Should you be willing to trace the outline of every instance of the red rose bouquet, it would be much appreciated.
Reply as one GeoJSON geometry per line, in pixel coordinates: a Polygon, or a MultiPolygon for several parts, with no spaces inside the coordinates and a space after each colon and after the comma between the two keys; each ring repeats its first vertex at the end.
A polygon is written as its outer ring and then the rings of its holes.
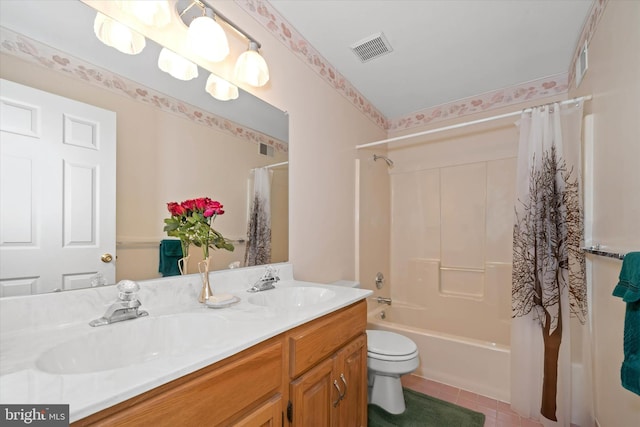
{"type": "Polygon", "coordinates": [[[166,205],[172,217],[164,219],[165,224],[164,229],[168,236],[180,238],[184,257],[188,257],[189,247],[192,244],[203,249],[203,254],[205,260],[209,255],[209,249],[222,249],[233,251],[234,247],[230,242],[225,239],[221,233],[212,228],[212,224],[217,216],[224,214],[223,205],[209,198],[188,199],[180,203],[171,202],[166,205]]]}

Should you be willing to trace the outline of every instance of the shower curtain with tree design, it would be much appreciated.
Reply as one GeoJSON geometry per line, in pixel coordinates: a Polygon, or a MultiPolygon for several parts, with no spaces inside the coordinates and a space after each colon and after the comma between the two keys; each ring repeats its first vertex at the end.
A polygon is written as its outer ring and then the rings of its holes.
{"type": "Polygon", "coordinates": [[[580,162],[582,107],[580,103],[563,109],[558,104],[536,107],[530,112],[523,112],[520,124],[517,182],[517,194],[513,240],[511,374],[511,407],[521,415],[539,420],[546,426],[571,426],[571,395],[570,316],[576,316],[583,326],[587,310],[584,254],[582,250],[583,228],[580,162]]]}
{"type": "Polygon", "coordinates": [[[245,266],[250,266],[267,264],[271,263],[271,199],[270,195],[271,191],[271,183],[272,171],[266,168],[259,168],[252,171],[253,177],[253,194],[249,216],[247,235],[248,240],[245,253],[245,266]]]}

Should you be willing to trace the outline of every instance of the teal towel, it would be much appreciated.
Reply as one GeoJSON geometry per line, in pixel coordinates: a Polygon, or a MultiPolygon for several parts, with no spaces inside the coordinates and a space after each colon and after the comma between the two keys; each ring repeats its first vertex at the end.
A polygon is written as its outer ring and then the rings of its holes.
{"type": "Polygon", "coordinates": [[[621,369],[621,378],[623,387],[639,395],[640,395],[640,252],[633,252],[625,255],[622,266],[618,283],[613,292],[614,296],[620,297],[626,302],[626,306],[624,330],[624,360],[621,369]]]}
{"type": "Polygon", "coordinates": [[[159,259],[159,271],[163,277],[180,275],[181,274],[179,269],[178,262],[183,256],[182,250],[181,241],[176,239],[165,239],[160,242],[159,259]]]}

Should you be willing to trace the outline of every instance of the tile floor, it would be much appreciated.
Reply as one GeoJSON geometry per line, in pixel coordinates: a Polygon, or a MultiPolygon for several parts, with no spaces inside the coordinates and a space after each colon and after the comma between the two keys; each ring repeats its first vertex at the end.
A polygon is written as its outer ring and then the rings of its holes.
{"type": "MultiPolygon", "coordinates": [[[[414,390],[467,408],[485,414],[485,422],[484,427],[542,427],[542,424],[537,421],[523,418],[511,410],[509,404],[464,390],[423,378],[413,375],[406,375],[401,378],[403,386],[414,390]]],[[[572,427],[578,427],[573,424],[572,427]]]]}

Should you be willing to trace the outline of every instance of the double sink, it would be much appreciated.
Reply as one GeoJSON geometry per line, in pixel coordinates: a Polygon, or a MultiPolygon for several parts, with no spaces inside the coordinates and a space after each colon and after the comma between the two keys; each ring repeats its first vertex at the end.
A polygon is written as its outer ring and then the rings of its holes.
{"type": "MultiPolygon", "coordinates": [[[[122,368],[160,358],[179,357],[196,349],[200,350],[219,347],[225,343],[233,342],[252,327],[251,322],[236,322],[224,316],[222,310],[202,310],[158,316],[150,316],[116,323],[91,330],[86,334],[61,343],[43,352],[35,361],[37,369],[50,374],[83,374],[122,368]]],[[[328,288],[306,286],[278,287],[277,288],[250,295],[246,299],[247,303],[255,306],[266,307],[278,312],[289,312],[302,310],[331,300],[336,296],[336,292],[328,288]]]]}

